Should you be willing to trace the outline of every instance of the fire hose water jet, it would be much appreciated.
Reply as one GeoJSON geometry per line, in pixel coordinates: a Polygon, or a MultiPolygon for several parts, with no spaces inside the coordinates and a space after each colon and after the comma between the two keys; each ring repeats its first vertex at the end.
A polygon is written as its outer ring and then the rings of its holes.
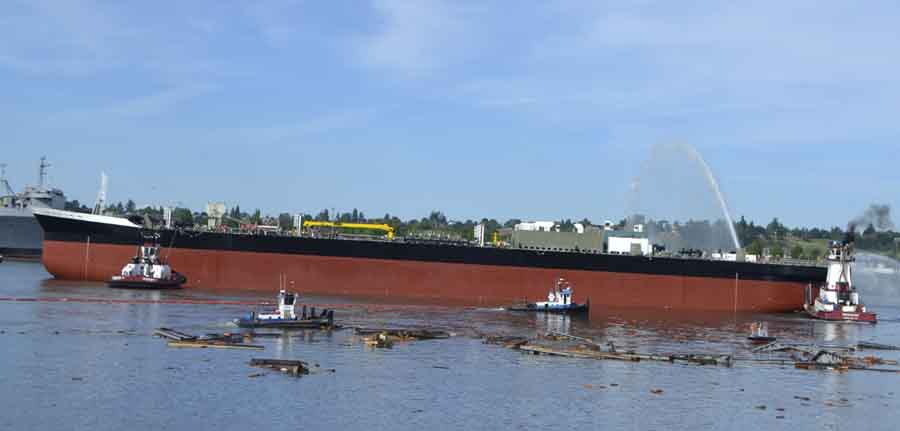
{"type": "Polygon", "coordinates": [[[686,144],[679,144],[675,147],[685,153],[701,167],[709,185],[715,194],[723,214],[726,219],[735,250],[741,250],[740,242],[735,229],[734,224],[725,200],[718,183],[714,175],[709,166],[703,158],[695,148],[686,144]]]}

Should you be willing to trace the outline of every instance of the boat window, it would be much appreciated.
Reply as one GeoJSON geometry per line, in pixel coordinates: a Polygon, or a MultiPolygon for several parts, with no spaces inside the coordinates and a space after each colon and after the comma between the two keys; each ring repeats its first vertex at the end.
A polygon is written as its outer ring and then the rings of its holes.
{"type": "Polygon", "coordinates": [[[294,303],[294,295],[286,295],[284,301],[285,305],[293,305],[294,303]]]}

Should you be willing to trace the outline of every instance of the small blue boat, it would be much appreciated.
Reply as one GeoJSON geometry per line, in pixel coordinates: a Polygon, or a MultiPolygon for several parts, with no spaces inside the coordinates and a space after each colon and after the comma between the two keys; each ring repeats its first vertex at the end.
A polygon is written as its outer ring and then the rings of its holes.
{"type": "Polygon", "coordinates": [[[555,286],[548,294],[548,300],[544,302],[527,303],[523,305],[509,307],[506,309],[510,311],[533,312],[564,313],[580,313],[589,311],[590,299],[584,304],[579,304],[572,302],[573,289],[566,280],[562,278],[558,278],[555,286]]]}

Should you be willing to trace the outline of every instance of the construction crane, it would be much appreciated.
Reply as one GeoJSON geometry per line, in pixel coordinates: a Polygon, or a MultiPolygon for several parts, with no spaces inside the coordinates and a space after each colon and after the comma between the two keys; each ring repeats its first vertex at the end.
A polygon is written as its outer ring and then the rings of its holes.
{"type": "Polygon", "coordinates": [[[324,221],[308,221],[303,221],[302,227],[306,228],[313,227],[324,227],[350,229],[358,229],[379,230],[387,233],[387,239],[394,239],[394,228],[386,224],[358,223],[348,223],[324,221]]]}

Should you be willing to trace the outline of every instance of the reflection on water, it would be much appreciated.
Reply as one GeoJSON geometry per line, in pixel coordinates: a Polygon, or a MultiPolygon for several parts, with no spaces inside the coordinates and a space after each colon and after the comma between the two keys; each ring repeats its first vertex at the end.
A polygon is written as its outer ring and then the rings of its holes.
{"type": "MultiPolygon", "coordinates": [[[[256,337],[252,343],[266,346],[263,352],[172,349],[150,335],[155,327],[166,326],[197,334],[239,331],[232,321],[252,306],[200,304],[0,301],[0,385],[7,390],[0,392],[0,429],[279,429],[305,427],[344,429],[598,429],[882,429],[897,422],[899,376],[862,372],[840,373],[802,371],[790,367],[741,365],[731,368],[581,360],[527,355],[483,343],[469,334],[486,333],[532,336],[546,331],[574,335],[646,352],[723,353],[748,356],[749,323],[767,321],[770,333],[784,342],[850,344],[862,339],[900,345],[900,309],[875,309],[888,319],[878,325],[840,324],[811,321],[800,315],[679,314],[634,310],[596,309],[588,317],[538,313],[509,313],[496,309],[413,307],[352,307],[337,310],[338,320],[363,326],[441,326],[461,335],[447,340],[400,343],[389,349],[365,348],[351,331],[296,331],[282,337],[256,337]],[[337,371],[293,379],[274,373],[252,378],[247,362],[253,357],[300,359],[337,371]]],[[[39,265],[7,262],[0,265],[0,297],[141,299],[220,298],[217,292],[141,292],[109,289],[95,283],[50,281],[39,265]]],[[[224,292],[230,299],[259,297],[257,293],[224,292]]],[[[332,298],[306,298],[317,303],[340,302],[332,298]]],[[[896,352],[875,352],[882,357],[897,358],[896,352]]]]}
{"type": "Polygon", "coordinates": [[[533,314],[535,314],[538,329],[544,332],[570,335],[571,324],[573,317],[567,314],[547,313],[538,312],[533,314]]]}

